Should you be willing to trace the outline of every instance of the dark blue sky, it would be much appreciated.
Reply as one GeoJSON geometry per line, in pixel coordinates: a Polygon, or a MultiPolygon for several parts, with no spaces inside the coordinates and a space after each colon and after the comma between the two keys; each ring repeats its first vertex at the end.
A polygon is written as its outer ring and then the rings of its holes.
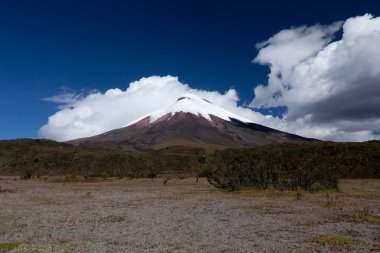
{"type": "Polygon", "coordinates": [[[254,85],[265,82],[268,68],[250,63],[257,53],[255,44],[268,38],[282,29],[301,25],[326,24],[369,12],[376,16],[380,15],[380,2],[375,0],[349,1],[285,1],[178,1],[142,1],[83,1],[25,1],[12,0],[0,2],[0,139],[27,137],[37,137],[37,129],[47,122],[47,118],[56,111],[56,105],[41,100],[42,98],[55,95],[60,92],[60,87],[67,87],[74,90],[95,89],[102,91],[116,87],[125,89],[129,83],[144,76],[157,75],[174,75],[195,88],[224,91],[233,86],[237,89],[241,98],[248,102],[252,100],[254,85]]]}

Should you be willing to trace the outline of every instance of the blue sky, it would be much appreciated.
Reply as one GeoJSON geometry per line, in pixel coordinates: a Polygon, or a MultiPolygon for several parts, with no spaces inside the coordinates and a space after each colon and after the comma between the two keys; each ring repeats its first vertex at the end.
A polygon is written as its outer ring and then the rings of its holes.
{"type": "Polygon", "coordinates": [[[57,111],[57,105],[41,100],[62,92],[62,87],[76,91],[95,89],[102,92],[112,88],[126,89],[128,84],[143,77],[155,75],[169,75],[178,76],[181,82],[188,83],[195,89],[225,91],[232,87],[238,92],[241,104],[249,104],[254,96],[253,90],[258,83],[267,83],[268,67],[252,63],[258,52],[255,46],[257,42],[264,41],[281,30],[302,25],[329,24],[355,16],[370,13],[376,16],[380,16],[380,2],[371,0],[357,1],[286,1],[227,1],[74,1],[21,1],[16,0],[0,2],[0,112],[2,116],[0,123],[0,139],[8,139],[26,137],[37,137],[38,129],[46,123],[48,118],[57,111]]]}

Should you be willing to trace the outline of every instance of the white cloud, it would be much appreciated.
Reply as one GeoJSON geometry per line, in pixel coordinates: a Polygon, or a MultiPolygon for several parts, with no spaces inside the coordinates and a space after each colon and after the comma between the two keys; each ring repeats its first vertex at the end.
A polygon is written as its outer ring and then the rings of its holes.
{"type": "MultiPolygon", "coordinates": [[[[260,114],[249,109],[237,106],[238,98],[236,91],[232,88],[223,94],[215,91],[209,91],[192,89],[186,84],[181,83],[177,77],[169,76],[162,77],[158,76],[150,76],[131,83],[125,91],[118,89],[111,89],[103,93],[98,92],[90,94],[86,96],[77,96],[73,95],[66,99],[66,93],[61,100],[61,96],[56,96],[48,100],[65,104],[60,111],[49,117],[48,123],[41,128],[39,132],[41,137],[62,141],[99,134],[113,129],[123,127],[128,123],[144,115],[170,105],[176,101],[179,97],[186,93],[193,93],[218,105],[237,114],[244,116],[261,123],[268,121],[267,117],[260,114]]],[[[270,117],[274,122],[276,119],[270,117]]]]}
{"type": "Polygon", "coordinates": [[[261,85],[254,89],[255,97],[250,106],[254,108],[268,108],[286,105],[287,109],[282,130],[292,130],[297,133],[312,137],[334,140],[366,140],[378,137],[373,132],[379,129],[380,121],[380,18],[375,18],[371,15],[366,15],[347,19],[343,25],[343,35],[341,39],[331,42],[334,34],[341,26],[340,22],[327,26],[300,27],[281,31],[259,46],[262,46],[254,62],[270,66],[270,72],[267,86],[261,85]]]}
{"type": "Polygon", "coordinates": [[[41,100],[54,103],[59,104],[58,108],[60,109],[64,109],[68,107],[69,107],[69,105],[74,103],[77,101],[82,99],[89,94],[98,92],[96,91],[98,90],[89,90],[83,89],[79,92],[77,92],[67,87],[61,87],[60,90],[61,90],[60,94],[50,97],[44,98],[41,100]]]}
{"type": "Polygon", "coordinates": [[[51,97],[43,98],[44,101],[46,101],[61,104],[69,104],[75,102],[79,97],[80,99],[80,95],[77,94],[73,92],[63,92],[63,93],[51,97]]]}

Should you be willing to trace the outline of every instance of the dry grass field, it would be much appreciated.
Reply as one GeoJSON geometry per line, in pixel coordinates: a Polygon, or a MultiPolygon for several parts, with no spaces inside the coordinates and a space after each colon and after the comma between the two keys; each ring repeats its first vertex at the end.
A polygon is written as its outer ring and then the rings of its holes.
{"type": "Polygon", "coordinates": [[[260,190],[242,190],[238,192],[228,192],[217,190],[202,179],[195,183],[195,179],[169,180],[165,186],[162,179],[114,179],[101,182],[82,182],[78,180],[43,179],[21,180],[10,177],[1,177],[0,184],[0,252],[380,252],[380,180],[345,180],[340,183],[340,192],[329,191],[298,194],[290,191],[260,190]]]}

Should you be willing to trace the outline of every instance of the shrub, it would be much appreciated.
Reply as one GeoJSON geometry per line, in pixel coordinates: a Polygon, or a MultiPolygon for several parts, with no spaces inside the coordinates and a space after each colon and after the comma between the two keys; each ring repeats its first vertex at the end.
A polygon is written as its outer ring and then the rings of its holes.
{"type": "Polygon", "coordinates": [[[360,241],[355,239],[349,238],[340,237],[330,236],[320,236],[322,237],[318,237],[313,240],[314,243],[323,244],[342,245],[353,245],[360,244],[360,241]]]}
{"type": "Polygon", "coordinates": [[[21,179],[26,180],[27,180],[32,178],[32,171],[30,170],[27,170],[23,171],[21,176],[20,177],[21,179]]]}

